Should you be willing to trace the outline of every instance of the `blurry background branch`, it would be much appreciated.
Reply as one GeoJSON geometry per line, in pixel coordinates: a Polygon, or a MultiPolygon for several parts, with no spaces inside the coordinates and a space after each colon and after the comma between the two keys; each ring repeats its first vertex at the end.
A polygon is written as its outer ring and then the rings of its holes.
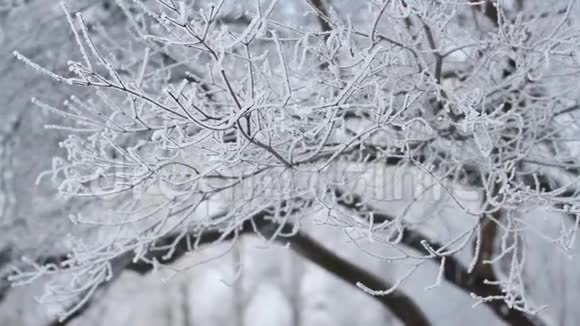
{"type": "MultiPolygon", "coordinates": [[[[442,276],[446,281],[469,294],[473,293],[480,297],[494,297],[502,295],[502,288],[497,284],[498,280],[489,263],[484,265],[481,261],[493,258],[493,250],[487,246],[493,246],[496,237],[495,233],[489,235],[491,228],[484,224],[482,230],[484,242],[476,268],[473,272],[469,272],[458,259],[451,255],[445,255],[445,268],[442,276]],[[486,273],[481,272],[485,269],[486,273]]],[[[377,210],[364,201],[359,195],[352,193],[347,193],[337,189],[335,191],[338,204],[363,218],[369,223],[372,214],[373,225],[379,225],[396,220],[393,216],[377,210]]],[[[527,313],[509,307],[504,301],[492,300],[481,302],[487,306],[502,320],[510,325],[533,326],[546,325],[539,318],[527,313]]],[[[425,248],[424,242],[436,252],[441,252],[444,246],[430,239],[419,231],[406,228],[400,242],[420,253],[429,254],[425,248]]],[[[433,256],[432,261],[439,265],[441,257],[433,256]]],[[[494,227],[492,232],[497,232],[494,227]]]]}
{"type": "MultiPolygon", "coordinates": [[[[289,243],[289,248],[305,259],[313,263],[338,278],[353,286],[353,290],[357,290],[356,284],[361,283],[370,288],[378,290],[391,289],[393,285],[339,256],[302,231],[297,231],[294,225],[288,222],[281,225],[271,219],[270,212],[264,211],[241,224],[239,228],[225,233],[219,230],[207,230],[198,234],[178,235],[169,235],[156,241],[155,246],[164,249],[152,249],[146,256],[147,261],[157,261],[164,265],[171,264],[190,252],[192,243],[201,246],[210,244],[225,240],[237,241],[239,236],[253,234],[257,230],[261,236],[272,239],[282,244],[289,243]]],[[[368,295],[378,301],[405,325],[414,326],[427,326],[431,324],[421,309],[412,299],[398,289],[394,289],[389,295],[368,295]]],[[[144,275],[152,271],[156,268],[154,264],[143,260],[133,261],[133,253],[129,252],[113,260],[113,269],[119,271],[126,270],[131,271],[144,275]]],[[[65,325],[82,315],[84,311],[90,307],[90,302],[63,320],[56,320],[48,326],[65,325]]],[[[100,287],[101,291],[98,298],[103,298],[110,282],[100,287]]],[[[57,262],[64,258],[52,257],[45,257],[44,260],[57,262]]]]}

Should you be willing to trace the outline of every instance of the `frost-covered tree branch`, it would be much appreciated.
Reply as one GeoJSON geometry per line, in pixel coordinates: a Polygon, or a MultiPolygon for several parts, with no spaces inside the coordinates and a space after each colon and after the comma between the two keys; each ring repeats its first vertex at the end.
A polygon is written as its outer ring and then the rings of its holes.
{"type": "MultiPolygon", "coordinates": [[[[412,230],[406,229],[398,237],[399,242],[418,252],[427,254],[426,258],[430,258],[435,264],[444,264],[443,279],[466,292],[481,298],[492,297],[502,296],[502,289],[495,274],[490,271],[485,275],[479,271],[474,273],[468,270],[454,255],[450,250],[443,245],[432,240],[418,230],[412,230]],[[445,256],[445,261],[440,260],[445,256]]],[[[383,212],[378,211],[357,195],[344,193],[337,189],[335,192],[338,204],[349,212],[355,213],[368,222],[372,221],[375,225],[383,225],[397,222],[397,218],[383,212]]],[[[501,319],[511,325],[545,325],[540,319],[515,309],[511,309],[504,301],[498,300],[481,301],[486,305],[501,319]]],[[[490,265],[482,263],[486,260],[481,258],[481,251],[477,262],[488,269],[490,265]]],[[[489,255],[494,255],[492,250],[489,255]]],[[[484,230],[487,225],[483,225],[484,230]]],[[[488,255],[488,259],[493,257],[488,255]]]]}
{"type": "MultiPolygon", "coordinates": [[[[375,288],[395,288],[383,280],[372,274],[340,257],[303,232],[297,231],[295,226],[289,223],[281,225],[271,221],[270,211],[266,210],[255,215],[252,219],[245,222],[237,229],[227,233],[217,230],[209,230],[198,234],[178,235],[169,235],[158,240],[155,245],[146,255],[148,261],[157,261],[167,265],[182,257],[186,253],[191,252],[193,242],[197,247],[211,244],[221,240],[227,240],[236,241],[240,235],[256,233],[261,236],[283,243],[289,243],[291,249],[318,266],[354,286],[359,283],[375,288]],[[285,234],[275,238],[275,233],[285,234]]],[[[371,296],[382,304],[406,325],[431,325],[421,310],[410,298],[399,290],[394,290],[390,296],[371,296]]],[[[128,252],[114,261],[114,269],[132,271],[142,274],[146,274],[156,269],[156,265],[139,261],[132,260],[133,252],[128,252]]],[[[53,322],[56,325],[65,325],[80,316],[82,311],[89,305],[85,304],[81,309],[61,320],[53,322]]],[[[67,260],[63,257],[44,257],[45,261],[49,260],[58,263],[67,260]]]]}
{"type": "MultiPolygon", "coordinates": [[[[93,95],[81,99],[73,96],[60,106],[34,99],[32,105],[70,120],[70,124],[47,126],[71,134],[62,143],[67,158],[54,159],[53,169],[40,176],[39,182],[53,182],[63,197],[92,199],[104,208],[96,214],[84,211],[70,217],[71,222],[91,228],[90,236],[70,239],[71,255],[60,264],[33,264],[27,269],[19,269],[12,280],[23,285],[42,276],[55,277],[45,296],[65,299],[89,298],[100,285],[114,277],[112,262],[132,252],[135,266],[160,263],[148,254],[158,240],[177,235],[162,257],[167,260],[180,255],[179,241],[192,235],[221,234],[216,243],[251,224],[255,233],[263,235],[253,217],[268,207],[274,224],[281,226],[264,240],[283,240],[286,225],[302,226],[301,221],[323,214],[325,222],[388,247],[387,260],[403,261],[412,267],[398,285],[424,263],[436,261],[440,267],[434,287],[444,279],[473,294],[476,301],[487,305],[503,320],[533,324],[542,299],[528,297],[526,238],[539,233],[549,247],[567,253],[573,248],[578,223],[576,159],[574,109],[579,100],[575,89],[580,73],[577,51],[578,32],[574,1],[561,1],[562,7],[548,8],[536,1],[371,1],[352,14],[324,1],[306,1],[303,25],[282,20],[277,0],[247,3],[247,12],[233,25],[227,1],[197,5],[189,1],[116,1],[127,19],[129,41],[116,39],[104,29],[62,6],[79,50],[76,61],[69,61],[70,74],[58,74],[30,60],[25,53],[14,52],[20,61],[55,81],[91,90],[93,95]],[[409,217],[412,206],[445,200],[466,221],[463,230],[443,243],[416,230],[430,226],[409,217]],[[386,216],[377,205],[393,199],[375,189],[392,185],[406,187],[406,181],[377,175],[378,171],[404,170],[431,183],[419,193],[403,199],[406,207],[386,216]],[[545,207],[558,213],[559,234],[547,234],[529,216],[533,210],[545,207]],[[361,203],[373,203],[374,208],[364,211],[337,196],[336,189],[358,194],[361,203]],[[465,269],[455,257],[465,250],[470,251],[471,264],[465,269]],[[61,266],[73,281],[61,282],[61,266]],[[436,200],[425,195],[436,190],[440,195],[436,200]],[[464,193],[477,193],[477,199],[465,199],[464,193]]],[[[361,283],[359,288],[386,301],[399,290],[395,288],[378,288],[361,283]]],[[[450,216],[424,216],[432,226],[449,222],[450,216]]],[[[327,252],[318,263],[335,264],[327,252]]]]}

